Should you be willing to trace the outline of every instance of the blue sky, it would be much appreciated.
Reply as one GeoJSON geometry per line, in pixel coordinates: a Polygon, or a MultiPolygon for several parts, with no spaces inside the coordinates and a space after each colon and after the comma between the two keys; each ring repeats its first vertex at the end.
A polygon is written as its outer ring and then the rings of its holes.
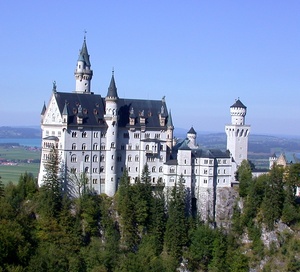
{"type": "Polygon", "coordinates": [[[0,125],[39,125],[42,105],[50,99],[53,80],[57,82],[58,91],[71,92],[75,89],[74,71],[79,51],[83,42],[84,30],[87,29],[87,43],[94,76],[92,82],[92,91],[105,96],[110,82],[112,67],[114,67],[119,96],[131,98],[160,99],[165,95],[167,104],[172,113],[174,126],[189,129],[192,125],[198,131],[210,131],[223,132],[225,124],[230,122],[229,108],[238,96],[248,108],[246,123],[251,124],[253,134],[281,134],[300,135],[300,53],[300,1],[195,1],[160,0],[144,1],[129,0],[125,1],[104,0],[92,1],[16,1],[12,0],[0,2],[0,26],[1,41],[0,45],[1,75],[0,125]]]}

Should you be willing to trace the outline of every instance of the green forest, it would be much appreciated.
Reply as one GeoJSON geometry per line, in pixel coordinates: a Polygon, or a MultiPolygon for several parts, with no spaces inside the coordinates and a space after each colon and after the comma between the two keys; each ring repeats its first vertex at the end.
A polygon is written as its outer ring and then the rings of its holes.
{"type": "MultiPolygon", "coordinates": [[[[180,268],[184,271],[247,271],[251,268],[258,268],[254,271],[300,271],[299,209],[294,191],[299,183],[300,163],[284,168],[275,165],[268,175],[252,178],[251,167],[247,161],[243,162],[236,174],[240,182],[239,194],[234,207],[231,227],[227,229],[215,226],[214,222],[202,222],[197,215],[190,212],[186,205],[186,194],[182,176],[173,188],[166,192],[162,184],[153,188],[151,184],[151,177],[146,164],[140,179],[134,184],[129,184],[128,174],[125,170],[117,192],[113,198],[96,194],[83,186],[78,198],[69,198],[68,189],[64,187],[60,175],[59,160],[54,150],[46,166],[45,182],[43,187],[38,188],[34,176],[28,173],[22,174],[16,184],[10,183],[4,186],[0,181],[0,271],[56,271],[144,271],[175,271],[180,268]],[[263,233],[276,233],[276,238],[268,247],[262,240],[263,233]],[[279,223],[285,226],[284,230],[278,229],[279,223]]],[[[80,178],[85,185],[86,178],[82,175],[80,178]]]]}

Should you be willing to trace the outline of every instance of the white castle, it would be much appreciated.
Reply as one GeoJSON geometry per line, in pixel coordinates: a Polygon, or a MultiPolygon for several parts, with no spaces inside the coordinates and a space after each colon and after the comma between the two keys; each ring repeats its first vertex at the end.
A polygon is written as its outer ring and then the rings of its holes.
{"type": "MultiPolygon", "coordinates": [[[[53,146],[58,150],[62,163],[67,172],[78,176],[84,172],[87,179],[87,186],[99,194],[104,193],[111,197],[116,193],[120,179],[126,168],[132,184],[141,174],[146,163],[150,171],[152,185],[162,184],[167,188],[173,187],[175,183],[182,175],[187,190],[190,192],[190,197],[197,205],[203,215],[208,213],[209,205],[201,200],[208,197],[208,192],[214,188],[231,187],[234,182],[234,174],[241,161],[247,158],[248,137],[251,127],[245,124],[246,108],[239,99],[230,107],[231,125],[226,125],[227,143],[227,152],[215,149],[203,149],[197,143],[197,134],[193,127],[188,131],[186,139],[181,140],[175,139],[173,135],[174,129],[171,113],[168,109],[164,97],[160,100],[151,100],[119,98],[113,72],[106,97],[91,92],[91,82],[93,74],[85,38],[84,40],[75,71],[76,88],[74,92],[58,92],[54,83],[51,97],[48,106],[44,105],[41,115],[42,143],[41,163],[38,180],[39,185],[42,185],[45,172],[44,164],[49,157],[49,152],[53,146]]],[[[72,184],[67,180],[71,175],[64,174],[65,184],[72,184]]]]}

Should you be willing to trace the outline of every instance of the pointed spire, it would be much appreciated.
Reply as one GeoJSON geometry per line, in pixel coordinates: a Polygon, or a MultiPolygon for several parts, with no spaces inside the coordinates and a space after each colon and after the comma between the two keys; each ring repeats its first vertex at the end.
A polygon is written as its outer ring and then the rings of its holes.
{"type": "Polygon", "coordinates": [[[112,76],[108,90],[107,97],[114,98],[118,98],[117,90],[114,77],[114,70],[112,70],[112,76]]]}
{"type": "Polygon", "coordinates": [[[65,101],[64,109],[63,110],[62,115],[67,115],[68,117],[68,110],[67,105],[67,101],[65,101]]]}
{"type": "Polygon", "coordinates": [[[193,127],[193,125],[188,132],[188,134],[192,134],[196,135],[197,134],[193,127]]]}
{"type": "Polygon", "coordinates": [[[44,101],[43,109],[42,107],[41,115],[44,115],[46,110],[46,106],[44,101]]]}
{"type": "Polygon", "coordinates": [[[91,66],[89,58],[89,56],[86,43],[86,37],[84,34],[84,39],[83,43],[82,48],[80,51],[80,52],[79,56],[78,61],[82,61],[84,62],[86,66],[90,67],[91,66]]]}
{"type": "Polygon", "coordinates": [[[168,128],[171,127],[173,128],[174,126],[173,125],[171,113],[171,109],[169,112],[167,123],[167,126],[168,128]]]}

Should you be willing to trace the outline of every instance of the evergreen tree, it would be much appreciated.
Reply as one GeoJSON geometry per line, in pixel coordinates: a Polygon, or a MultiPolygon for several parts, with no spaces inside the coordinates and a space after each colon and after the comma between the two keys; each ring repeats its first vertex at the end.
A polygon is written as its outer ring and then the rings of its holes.
{"type": "Polygon", "coordinates": [[[3,197],[4,197],[4,185],[2,181],[2,177],[0,175],[0,198],[3,197]]]}
{"type": "Polygon", "coordinates": [[[252,174],[251,167],[248,161],[247,160],[243,160],[237,171],[236,176],[236,178],[239,182],[239,193],[240,197],[246,197],[248,194],[248,190],[250,185],[252,181],[252,174]]]}
{"type": "Polygon", "coordinates": [[[296,204],[294,193],[294,189],[292,185],[291,184],[287,184],[284,191],[285,195],[282,212],[282,216],[281,218],[283,222],[289,225],[296,221],[299,218],[297,209],[296,204]]]}
{"type": "Polygon", "coordinates": [[[63,190],[61,173],[60,168],[60,158],[58,152],[58,150],[52,147],[49,154],[49,160],[45,164],[45,174],[43,178],[43,185],[41,189],[42,190],[40,203],[41,205],[41,209],[53,216],[56,216],[60,212],[62,205],[62,196],[63,190]]]}
{"type": "Polygon", "coordinates": [[[274,226],[274,222],[279,219],[280,219],[282,212],[284,198],[283,183],[283,171],[284,173],[282,166],[274,165],[270,171],[268,181],[266,185],[265,194],[262,205],[262,209],[264,218],[263,217],[264,222],[269,230],[273,230],[274,226]]]}
{"type": "Polygon", "coordinates": [[[183,185],[184,180],[182,175],[179,180],[172,189],[168,205],[168,216],[166,225],[165,240],[166,248],[169,254],[174,257],[178,259],[181,255],[183,246],[185,246],[187,242],[187,227],[186,212],[185,214],[186,208],[186,194],[184,184],[183,185]]]}

